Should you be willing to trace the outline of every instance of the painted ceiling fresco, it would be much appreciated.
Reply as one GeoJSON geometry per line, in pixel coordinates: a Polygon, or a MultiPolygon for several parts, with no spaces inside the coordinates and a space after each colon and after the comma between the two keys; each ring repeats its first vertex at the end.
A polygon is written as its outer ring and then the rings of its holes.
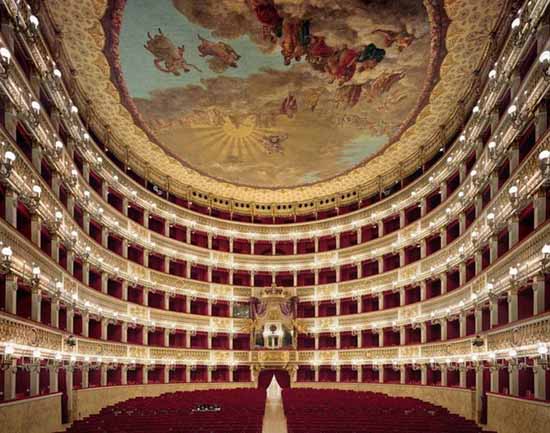
{"type": "Polygon", "coordinates": [[[415,120],[438,80],[440,66],[446,54],[444,42],[448,23],[441,0],[113,0],[103,21],[107,39],[105,53],[111,65],[112,79],[135,122],[150,138],[183,164],[211,177],[237,184],[271,188],[300,186],[329,179],[358,166],[398,139],[415,120]]]}

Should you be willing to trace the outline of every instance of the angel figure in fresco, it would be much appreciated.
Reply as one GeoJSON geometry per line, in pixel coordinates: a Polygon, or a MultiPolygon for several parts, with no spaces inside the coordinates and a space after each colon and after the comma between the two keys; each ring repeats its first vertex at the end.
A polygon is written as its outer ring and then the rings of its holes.
{"type": "Polygon", "coordinates": [[[289,93],[289,95],[284,99],[282,104],[281,105],[280,113],[287,116],[290,119],[292,119],[296,113],[298,108],[297,103],[296,97],[291,93],[289,93]]]}
{"type": "Polygon", "coordinates": [[[280,153],[279,154],[283,153],[283,142],[288,139],[288,134],[284,133],[282,134],[278,134],[265,136],[262,138],[264,146],[268,154],[280,153]]]}
{"type": "Polygon", "coordinates": [[[283,19],[279,14],[274,4],[273,0],[246,0],[247,5],[255,14],[258,20],[263,25],[263,33],[264,39],[269,40],[273,43],[282,36],[283,19]]]}
{"type": "Polygon", "coordinates": [[[396,31],[381,29],[377,29],[372,32],[372,34],[379,34],[383,36],[386,47],[390,47],[395,43],[399,52],[403,51],[406,48],[410,46],[415,39],[415,36],[407,32],[405,28],[400,31],[396,31]]]}
{"type": "Polygon", "coordinates": [[[185,50],[185,46],[176,47],[170,39],[165,36],[159,27],[158,32],[153,38],[150,33],[147,33],[148,39],[144,47],[153,54],[155,58],[153,62],[156,68],[162,72],[169,73],[179,77],[181,75],[180,70],[187,74],[193,68],[198,71],[202,72],[199,68],[194,65],[187,63],[184,58],[185,50]]]}
{"type": "Polygon", "coordinates": [[[216,69],[224,69],[228,67],[237,68],[238,66],[237,62],[241,57],[230,45],[221,41],[217,42],[212,42],[198,35],[198,37],[201,42],[197,48],[201,57],[212,56],[215,61],[220,64],[220,68],[216,69]]]}
{"type": "Polygon", "coordinates": [[[284,19],[281,40],[281,53],[284,59],[284,64],[288,66],[292,60],[300,61],[302,57],[307,54],[307,48],[311,41],[310,28],[310,20],[299,20],[291,18],[292,19],[284,19]]]}
{"type": "Polygon", "coordinates": [[[330,75],[329,83],[333,83],[336,79],[342,85],[352,79],[356,71],[359,54],[355,49],[349,48],[345,44],[344,47],[333,54],[327,61],[324,71],[330,75]]]}

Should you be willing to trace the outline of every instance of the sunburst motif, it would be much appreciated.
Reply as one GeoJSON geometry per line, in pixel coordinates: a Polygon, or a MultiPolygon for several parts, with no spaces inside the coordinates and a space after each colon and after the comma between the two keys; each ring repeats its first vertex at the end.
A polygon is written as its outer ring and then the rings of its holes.
{"type": "Polygon", "coordinates": [[[226,116],[223,120],[222,124],[218,126],[203,127],[199,134],[203,144],[208,151],[216,153],[216,159],[225,160],[251,160],[264,158],[266,153],[265,144],[265,139],[276,131],[274,128],[267,128],[259,127],[256,122],[255,116],[249,116],[239,123],[234,122],[231,118],[226,116]]]}

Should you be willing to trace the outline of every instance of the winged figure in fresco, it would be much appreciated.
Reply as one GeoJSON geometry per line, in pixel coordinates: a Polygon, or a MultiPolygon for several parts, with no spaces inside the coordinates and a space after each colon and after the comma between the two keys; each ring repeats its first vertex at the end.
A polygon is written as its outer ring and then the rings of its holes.
{"type": "Polygon", "coordinates": [[[183,45],[178,47],[168,38],[163,34],[161,29],[159,27],[158,33],[152,37],[150,33],[147,33],[148,39],[144,47],[153,54],[155,58],[153,62],[156,68],[162,72],[169,73],[179,77],[182,71],[187,74],[192,68],[200,72],[202,72],[197,66],[187,63],[184,56],[185,54],[185,48],[183,45]]]}
{"type": "Polygon", "coordinates": [[[241,57],[230,45],[221,41],[215,42],[210,41],[198,35],[198,37],[201,42],[197,48],[201,57],[213,56],[210,63],[210,68],[216,72],[223,72],[227,67],[238,68],[238,61],[241,57]]]}
{"type": "Polygon", "coordinates": [[[414,35],[407,32],[408,31],[404,28],[399,31],[380,29],[373,30],[372,34],[379,34],[384,37],[384,42],[386,47],[390,47],[394,44],[396,44],[398,51],[402,51],[406,48],[410,46],[415,39],[416,39],[414,35]]]}

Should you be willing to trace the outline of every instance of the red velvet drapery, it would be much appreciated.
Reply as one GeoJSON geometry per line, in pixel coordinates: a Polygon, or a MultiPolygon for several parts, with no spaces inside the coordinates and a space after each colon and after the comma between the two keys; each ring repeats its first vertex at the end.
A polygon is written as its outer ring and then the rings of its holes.
{"type": "Polygon", "coordinates": [[[262,370],[259,375],[258,380],[258,388],[261,389],[267,389],[267,388],[271,382],[273,375],[279,384],[282,388],[290,388],[290,377],[288,372],[284,370],[272,369],[268,370],[262,370]]]}

